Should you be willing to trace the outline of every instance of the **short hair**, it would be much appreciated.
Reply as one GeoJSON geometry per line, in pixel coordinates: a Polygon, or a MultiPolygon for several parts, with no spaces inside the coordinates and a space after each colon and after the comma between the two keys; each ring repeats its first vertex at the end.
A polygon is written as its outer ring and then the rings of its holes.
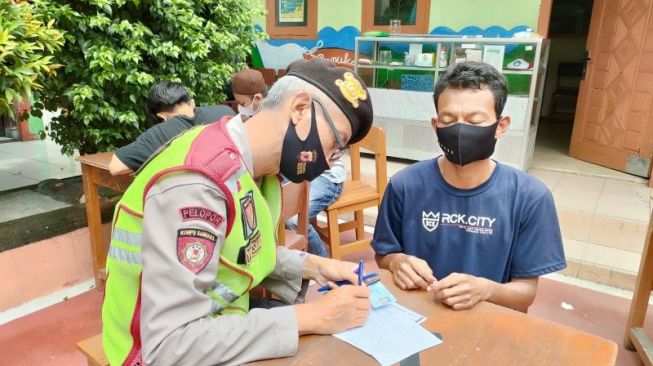
{"type": "Polygon", "coordinates": [[[335,113],[335,110],[339,110],[335,103],[322,91],[313,85],[295,76],[289,75],[290,76],[285,76],[276,81],[268,91],[266,96],[262,103],[261,108],[267,110],[275,110],[282,106],[285,101],[296,94],[297,92],[304,91],[308,92],[315,98],[331,113],[335,113]],[[324,102],[328,99],[329,103],[324,102]]]}
{"type": "Polygon", "coordinates": [[[441,94],[446,88],[459,89],[482,89],[486,88],[490,90],[494,96],[496,117],[499,118],[504,108],[507,98],[507,86],[505,77],[497,69],[490,65],[482,62],[466,61],[451,66],[438,80],[434,88],[434,95],[433,95],[436,111],[438,107],[438,100],[441,94]]]}
{"type": "Polygon", "coordinates": [[[172,112],[176,105],[183,102],[188,103],[191,99],[185,85],[181,83],[168,81],[160,81],[151,87],[149,92],[147,106],[149,112],[154,116],[161,112],[172,112]]]}

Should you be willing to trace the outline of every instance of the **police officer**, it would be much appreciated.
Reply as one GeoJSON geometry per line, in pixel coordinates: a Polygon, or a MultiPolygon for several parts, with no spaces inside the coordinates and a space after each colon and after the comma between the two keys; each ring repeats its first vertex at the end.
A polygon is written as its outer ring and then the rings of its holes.
{"type": "Polygon", "coordinates": [[[275,236],[281,205],[279,172],[295,183],[314,179],[345,153],[348,144],[360,141],[370,129],[373,115],[369,93],[358,76],[325,60],[297,61],[288,75],[282,78],[271,88],[260,112],[243,124],[241,115],[209,125],[196,127],[174,138],[142,167],[116,208],[107,266],[108,275],[102,312],[104,350],[111,365],[197,365],[240,364],[254,360],[291,356],[296,352],[300,334],[331,334],[364,324],[369,312],[369,290],[363,286],[344,286],[336,288],[314,302],[302,303],[307,284],[310,279],[322,284],[340,280],[356,281],[355,264],[320,257],[275,246],[275,236]],[[288,306],[250,309],[249,290],[260,284],[276,294],[288,306]]]}

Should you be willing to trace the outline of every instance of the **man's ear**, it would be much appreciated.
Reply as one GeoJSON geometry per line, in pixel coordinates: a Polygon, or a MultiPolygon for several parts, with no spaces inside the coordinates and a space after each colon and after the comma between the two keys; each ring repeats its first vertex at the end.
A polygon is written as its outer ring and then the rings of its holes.
{"type": "Polygon", "coordinates": [[[497,129],[495,133],[495,137],[497,140],[501,138],[508,130],[511,123],[511,119],[510,116],[502,116],[498,123],[497,129]]]}
{"type": "Polygon", "coordinates": [[[438,117],[436,116],[431,118],[431,124],[434,129],[436,128],[437,120],[438,122],[438,117]]]}
{"type": "Polygon", "coordinates": [[[290,101],[291,117],[292,123],[297,124],[308,116],[307,113],[311,114],[310,113],[311,106],[312,102],[312,96],[308,92],[302,91],[293,96],[290,101]]]}
{"type": "Polygon", "coordinates": [[[167,118],[166,114],[162,113],[157,113],[155,116],[161,121],[165,121],[167,118]]]}
{"type": "Polygon", "coordinates": [[[194,99],[191,99],[189,103],[190,106],[193,110],[195,107],[195,103],[194,99]]]}

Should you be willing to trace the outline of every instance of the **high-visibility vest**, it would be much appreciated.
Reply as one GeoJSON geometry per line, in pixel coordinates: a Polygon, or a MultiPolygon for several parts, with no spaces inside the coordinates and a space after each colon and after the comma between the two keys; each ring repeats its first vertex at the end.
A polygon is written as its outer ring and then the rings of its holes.
{"type": "Polygon", "coordinates": [[[222,314],[246,314],[249,309],[249,290],[257,285],[274,270],[276,262],[276,231],[281,209],[281,190],[279,176],[267,176],[262,179],[260,188],[252,178],[226,128],[228,117],[209,125],[199,126],[185,132],[172,140],[143,166],[115,208],[111,243],[106,264],[107,278],[104,303],[102,309],[104,350],[111,365],[142,365],[140,332],[141,240],[144,200],[151,186],[169,173],[190,172],[201,173],[216,183],[226,197],[227,217],[227,229],[225,241],[220,253],[220,260],[213,287],[204,292],[214,303],[208,316],[218,316],[222,314]]]}

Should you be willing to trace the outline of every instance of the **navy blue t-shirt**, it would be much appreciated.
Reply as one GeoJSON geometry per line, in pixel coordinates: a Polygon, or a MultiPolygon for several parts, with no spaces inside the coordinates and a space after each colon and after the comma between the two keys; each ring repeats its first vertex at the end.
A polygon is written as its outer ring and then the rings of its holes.
{"type": "Polygon", "coordinates": [[[529,278],[564,269],[566,265],[559,225],[553,199],[549,190],[536,178],[498,162],[490,178],[480,186],[470,190],[457,189],[446,182],[441,175],[436,158],[413,164],[393,176],[386,189],[377,220],[372,245],[378,255],[402,252],[426,260],[439,280],[454,272],[464,273],[486,278],[501,283],[509,282],[513,278],[529,278]]]}

